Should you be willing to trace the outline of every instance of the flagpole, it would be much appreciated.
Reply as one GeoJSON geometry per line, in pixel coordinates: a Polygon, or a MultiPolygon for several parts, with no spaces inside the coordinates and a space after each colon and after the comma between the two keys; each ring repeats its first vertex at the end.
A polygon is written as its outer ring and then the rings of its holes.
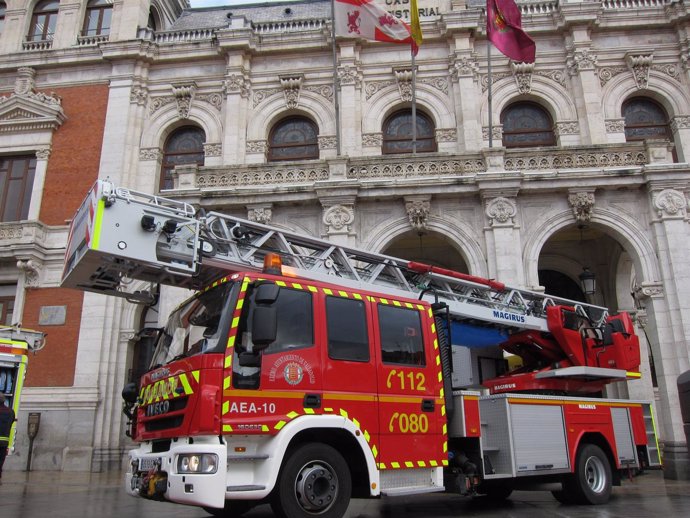
{"type": "Polygon", "coordinates": [[[412,76],[411,80],[412,82],[412,153],[416,155],[417,145],[417,136],[416,113],[416,73],[415,54],[413,46],[411,46],[411,54],[412,76]]]}
{"type": "Polygon", "coordinates": [[[340,123],[340,97],[339,84],[337,72],[337,51],[336,44],[335,21],[335,0],[331,0],[331,28],[332,44],[333,66],[333,85],[334,93],[335,115],[336,137],[336,144],[337,156],[341,156],[341,146],[340,123]]]}

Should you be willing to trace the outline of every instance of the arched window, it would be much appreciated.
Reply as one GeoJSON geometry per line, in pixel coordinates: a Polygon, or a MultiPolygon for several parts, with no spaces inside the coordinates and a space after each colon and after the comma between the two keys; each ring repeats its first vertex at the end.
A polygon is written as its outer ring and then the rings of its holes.
{"type": "Polygon", "coordinates": [[[175,167],[180,165],[195,164],[202,167],[204,163],[204,148],[205,134],[203,130],[195,126],[185,126],[175,130],[167,139],[165,143],[160,179],[160,190],[171,189],[174,187],[172,172],[175,167]]]}
{"type": "MultiPolygon", "coordinates": [[[[407,153],[412,153],[413,149],[412,140],[412,113],[410,109],[404,109],[391,114],[384,122],[383,127],[383,144],[382,151],[384,154],[407,153]]],[[[416,152],[431,152],[436,151],[437,147],[435,139],[435,128],[431,119],[426,114],[416,111],[416,152]]]]}
{"type": "Polygon", "coordinates": [[[45,0],[37,4],[33,12],[30,29],[27,39],[29,41],[44,41],[53,39],[57,20],[59,5],[59,1],[51,0],[45,0]]]}
{"type": "Polygon", "coordinates": [[[112,0],[90,0],[87,5],[86,14],[84,21],[83,32],[83,36],[93,36],[108,35],[110,31],[112,12],[112,0]]]}
{"type": "Polygon", "coordinates": [[[318,128],[314,122],[305,117],[299,116],[284,119],[277,123],[270,132],[268,143],[268,160],[273,161],[315,159],[319,159],[318,136],[318,128]]]}
{"type": "Polygon", "coordinates": [[[2,34],[3,29],[4,25],[6,9],[6,3],[4,2],[0,2],[0,34],[2,34]]]}
{"type": "Polygon", "coordinates": [[[625,101],[622,106],[622,114],[625,120],[625,129],[626,141],[639,141],[647,139],[666,139],[670,140],[670,134],[667,113],[661,105],[651,99],[643,97],[634,97],[625,101]]]}
{"type": "Polygon", "coordinates": [[[536,103],[526,102],[519,102],[506,107],[501,114],[501,123],[503,127],[503,134],[502,138],[503,146],[507,148],[533,147],[540,146],[556,146],[556,140],[553,130],[553,122],[547,111],[536,103]]]}
{"type": "Polygon", "coordinates": [[[152,7],[149,12],[149,14],[147,24],[147,28],[155,32],[159,29],[159,25],[157,21],[159,19],[158,14],[154,8],[152,7]]]}

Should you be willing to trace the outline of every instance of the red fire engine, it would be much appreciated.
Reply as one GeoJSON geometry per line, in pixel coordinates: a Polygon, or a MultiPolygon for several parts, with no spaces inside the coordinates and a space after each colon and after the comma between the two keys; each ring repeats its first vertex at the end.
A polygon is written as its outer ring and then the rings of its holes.
{"type": "Polygon", "coordinates": [[[173,311],[160,335],[152,364],[138,387],[128,386],[123,392],[137,448],[131,452],[125,488],[134,496],[200,506],[217,516],[238,516],[259,503],[270,503],[277,516],[292,518],[316,516],[340,518],[351,499],[443,491],[506,498],[514,488],[526,489],[545,482],[561,484],[552,494],[562,502],[593,504],[606,502],[622,474],[661,465],[650,402],[604,399],[600,393],[606,383],[639,377],[639,345],[628,314],[612,315],[604,308],[562,299],[431,266],[346,247],[218,213],[199,213],[186,203],[123,189],[100,180],[89,194],[71,224],[62,285],[149,303],[150,294],[131,279],[198,289],[198,293],[173,311]],[[482,382],[483,386],[462,381],[465,364],[453,360],[472,338],[522,357],[523,366],[482,382]]]}

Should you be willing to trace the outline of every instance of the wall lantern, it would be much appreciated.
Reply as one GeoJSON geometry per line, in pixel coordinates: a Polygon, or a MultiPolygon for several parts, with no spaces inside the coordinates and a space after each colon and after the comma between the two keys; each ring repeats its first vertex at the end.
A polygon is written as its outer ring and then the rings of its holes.
{"type": "Polygon", "coordinates": [[[584,267],[582,273],[578,275],[581,285],[581,287],[585,295],[593,295],[596,291],[596,277],[594,273],[590,271],[588,267],[584,267]]]}

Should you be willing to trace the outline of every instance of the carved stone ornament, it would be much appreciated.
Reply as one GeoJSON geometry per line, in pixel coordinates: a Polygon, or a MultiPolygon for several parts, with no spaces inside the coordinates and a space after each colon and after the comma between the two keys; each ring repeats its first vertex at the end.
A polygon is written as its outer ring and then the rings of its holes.
{"type": "Polygon", "coordinates": [[[338,204],[330,207],[324,212],[323,221],[328,228],[328,233],[341,233],[350,232],[350,226],[354,221],[354,212],[352,207],[338,204]]]}
{"type": "Polygon", "coordinates": [[[31,259],[27,260],[21,260],[17,261],[17,268],[24,273],[24,283],[25,287],[38,287],[40,279],[41,265],[37,262],[31,259]]]}
{"type": "Polygon", "coordinates": [[[640,285],[636,285],[634,289],[635,296],[640,300],[643,300],[647,298],[660,298],[664,296],[664,291],[663,286],[661,282],[644,282],[640,285]]]}
{"type": "Polygon", "coordinates": [[[686,213],[687,201],[684,194],[674,189],[665,189],[657,194],[656,198],[654,200],[654,205],[658,212],[658,216],[663,219],[676,218],[684,217],[686,213]]]}
{"type": "Polygon", "coordinates": [[[0,241],[5,240],[10,240],[21,239],[23,236],[23,227],[20,225],[12,225],[2,224],[0,227],[0,241]]]}
{"type": "Polygon", "coordinates": [[[672,118],[670,126],[673,133],[676,133],[678,130],[690,128],[690,116],[677,116],[672,118]]]}
{"type": "Polygon", "coordinates": [[[612,67],[602,67],[598,72],[599,79],[601,87],[603,86],[614,77],[622,73],[628,72],[628,67],[612,67]]]}
{"type": "Polygon", "coordinates": [[[568,135],[574,135],[579,134],[579,121],[560,121],[555,124],[555,132],[557,136],[568,135]]]}
{"type": "Polygon", "coordinates": [[[130,103],[135,104],[142,106],[145,106],[148,99],[148,90],[138,86],[134,86],[130,92],[130,103]]]}
{"type": "Polygon", "coordinates": [[[590,221],[592,212],[595,202],[595,197],[593,192],[575,192],[568,195],[568,201],[573,211],[574,216],[577,222],[585,223],[590,221]]]}
{"type": "Polygon", "coordinates": [[[14,91],[8,96],[0,96],[0,132],[16,132],[46,130],[56,130],[66,119],[61,103],[61,98],[52,92],[48,94],[35,91],[35,79],[36,71],[29,67],[22,67],[17,70],[14,91]]]}
{"type": "Polygon", "coordinates": [[[605,120],[605,127],[607,133],[623,133],[625,129],[625,119],[621,118],[622,119],[609,119],[605,120]]]}
{"type": "Polygon", "coordinates": [[[457,130],[454,128],[449,128],[447,129],[436,129],[435,132],[437,142],[457,142],[457,130]]]}
{"type": "Polygon", "coordinates": [[[257,140],[255,141],[246,141],[246,151],[249,153],[265,153],[267,149],[267,140],[257,140]]]}
{"type": "Polygon", "coordinates": [[[375,94],[379,91],[390,86],[395,83],[392,81],[372,81],[370,82],[366,82],[365,87],[365,92],[366,100],[368,100],[375,94]]]}
{"type": "Polygon", "coordinates": [[[568,57],[567,64],[571,74],[574,75],[582,71],[594,69],[597,63],[597,56],[589,49],[585,48],[572,51],[572,55],[568,57]]]}
{"type": "Polygon", "coordinates": [[[314,85],[312,86],[306,86],[302,88],[304,91],[308,91],[313,92],[323,97],[332,102],[334,93],[332,85],[314,85]]]}
{"type": "Polygon", "coordinates": [[[515,78],[518,89],[521,94],[526,94],[531,92],[532,75],[534,70],[534,63],[518,63],[511,61],[510,63],[511,69],[515,78]]]}
{"type": "Polygon", "coordinates": [[[188,117],[191,106],[192,100],[196,91],[196,85],[192,83],[193,84],[175,85],[172,87],[174,98],[177,104],[179,118],[184,119],[188,117]]]}
{"type": "Polygon", "coordinates": [[[222,107],[222,95],[219,93],[213,93],[209,94],[200,95],[196,96],[196,100],[208,103],[216,109],[216,110],[221,111],[222,107]]]}
{"type": "Polygon", "coordinates": [[[427,232],[427,226],[430,209],[430,198],[424,199],[405,199],[405,208],[411,225],[419,235],[427,232]]]}
{"type": "Polygon", "coordinates": [[[347,85],[354,85],[358,88],[361,84],[361,79],[360,74],[357,68],[349,65],[339,66],[337,72],[339,84],[342,86],[347,85]]]}
{"type": "MultiPolygon", "coordinates": [[[[492,126],[492,138],[495,140],[502,140],[502,125],[498,124],[492,126]]],[[[482,136],[483,140],[489,140],[489,128],[490,127],[486,126],[482,128],[482,136]]]]}
{"type": "Polygon", "coordinates": [[[248,206],[247,209],[248,209],[247,218],[251,221],[263,224],[270,224],[272,217],[272,207],[269,203],[268,205],[248,206]]]}
{"type": "Polygon", "coordinates": [[[222,143],[206,143],[203,145],[204,149],[204,155],[207,157],[217,157],[221,156],[222,152],[222,143]]]}
{"type": "Polygon", "coordinates": [[[638,89],[645,89],[648,87],[649,73],[653,58],[653,54],[643,55],[630,55],[629,53],[626,57],[626,62],[634,78],[638,89]]]}
{"type": "Polygon", "coordinates": [[[402,100],[408,102],[412,100],[412,69],[398,69],[394,71],[400,94],[402,100]]]}
{"type": "Polygon", "coordinates": [[[464,56],[455,59],[451,64],[449,70],[451,78],[453,81],[457,82],[460,77],[475,77],[479,71],[479,66],[476,59],[464,56]]]}
{"type": "Polygon", "coordinates": [[[224,83],[224,90],[227,95],[235,93],[239,93],[241,97],[245,98],[249,96],[250,86],[250,80],[243,74],[230,74],[226,79],[224,83]]]}
{"type": "Polygon", "coordinates": [[[298,107],[300,90],[302,84],[303,78],[302,76],[283,76],[279,78],[283,89],[286,105],[290,109],[298,107]]]}
{"type": "Polygon", "coordinates": [[[335,136],[318,136],[318,146],[320,150],[327,149],[335,149],[337,144],[337,140],[335,136]]]}
{"type": "Polygon", "coordinates": [[[154,161],[159,159],[161,155],[161,152],[159,148],[142,148],[139,152],[139,161],[154,161]]]}
{"type": "Polygon", "coordinates": [[[366,147],[380,147],[382,144],[382,133],[370,133],[362,135],[362,145],[366,147]]]}
{"type": "Polygon", "coordinates": [[[503,197],[498,197],[488,201],[485,213],[491,220],[491,226],[509,226],[514,224],[514,219],[517,213],[516,204],[510,199],[503,197]]]}
{"type": "Polygon", "coordinates": [[[46,147],[47,148],[42,148],[36,149],[35,153],[38,160],[48,160],[51,152],[51,149],[46,147]]]}

